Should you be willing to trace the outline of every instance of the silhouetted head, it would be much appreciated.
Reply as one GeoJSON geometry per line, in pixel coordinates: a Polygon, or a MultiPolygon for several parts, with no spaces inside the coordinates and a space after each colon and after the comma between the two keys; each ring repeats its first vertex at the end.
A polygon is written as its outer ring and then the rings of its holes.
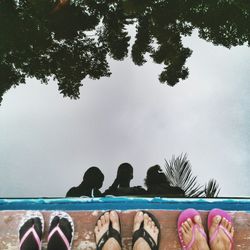
{"type": "Polygon", "coordinates": [[[83,181],[85,185],[92,188],[99,189],[102,187],[104,179],[104,176],[100,169],[96,167],[90,167],[85,173],[83,177],[83,181]]]}
{"type": "Polygon", "coordinates": [[[150,167],[147,172],[147,175],[145,180],[145,184],[148,188],[152,186],[159,185],[164,183],[168,183],[166,176],[163,172],[160,166],[159,165],[155,165],[155,166],[150,167]]]}
{"type": "Polygon", "coordinates": [[[130,184],[129,183],[133,178],[133,167],[128,163],[123,163],[118,167],[117,176],[118,180],[119,178],[120,184],[121,185],[125,184],[124,185],[126,186],[130,184]]]}

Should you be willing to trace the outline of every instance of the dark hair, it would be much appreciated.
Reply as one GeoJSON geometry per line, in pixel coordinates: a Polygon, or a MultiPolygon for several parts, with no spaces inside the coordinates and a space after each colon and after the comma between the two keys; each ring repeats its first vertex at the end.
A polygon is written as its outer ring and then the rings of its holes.
{"type": "Polygon", "coordinates": [[[145,185],[148,187],[158,185],[164,183],[169,183],[167,179],[165,174],[162,171],[161,167],[158,165],[154,165],[148,169],[147,174],[145,181],[145,185]]]}
{"type": "Polygon", "coordinates": [[[133,166],[132,168],[131,164],[127,163],[122,163],[118,168],[117,175],[121,175],[129,173],[129,174],[133,173],[133,166]]]}
{"type": "Polygon", "coordinates": [[[129,186],[130,181],[133,179],[133,167],[128,163],[123,163],[118,167],[117,174],[117,178],[119,181],[119,183],[120,187],[127,186],[129,186]]]}
{"type": "Polygon", "coordinates": [[[104,176],[101,170],[97,167],[91,167],[84,173],[83,180],[86,184],[87,185],[91,187],[95,187],[100,188],[102,185],[104,178],[104,176]]]}

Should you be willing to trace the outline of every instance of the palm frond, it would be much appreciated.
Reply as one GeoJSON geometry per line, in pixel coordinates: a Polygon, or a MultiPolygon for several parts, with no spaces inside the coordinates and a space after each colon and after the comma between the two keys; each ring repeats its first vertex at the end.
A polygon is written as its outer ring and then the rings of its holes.
{"type": "Polygon", "coordinates": [[[218,195],[220,191],[219,185],[215,179],[210,179],[212,180],[209,180],[207,184],[206,183],[204,191],[205,197],[211,198],[216,197],[218,197],[218,195]]]}
{"type": "Polygon", "coordinates": [[[181,154],[181,155],[176,158],[173,154],[171,161],[170,159],[169,163],[166,159],[165,162],[165,174],[171,185],[179,187],[184,191],[186,196],[189,197],[201,197],[204,193],[203,187],[197,183],[197,176],[193,176],[192,169],[190,162],[187,159],[187,155],[185,154],[181,154]]]}

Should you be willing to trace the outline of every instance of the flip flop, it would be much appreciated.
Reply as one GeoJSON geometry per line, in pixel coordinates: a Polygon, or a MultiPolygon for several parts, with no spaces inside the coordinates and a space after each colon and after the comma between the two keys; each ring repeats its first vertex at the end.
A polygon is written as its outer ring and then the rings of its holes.
{"type": "Polygon", "coordinates": [[[191,249],[195,241],[195,229],[199,229],[198,230],[205,239],[207,240],[207,236],[204,230],[197,224],[196,223],[193,228],[192,231],[192,238],[189,244],[187,245],[185,245],[183,238],[182,232],[181,227],[182,229],[182,224],[189,218],[195,223],[194,221],[194,217],[197,215],[201,216],[200,215],[198,211],[194,209],[186,209],[179,215],[178,222],[178,234],[181,246],[183,250],[187,250],[191,249]]]}
{"type": "MultiPolygon", "coordinates": [[[[212,224],[213,218],[218,215],[222,217],[220,218],[224,218],[231,223],[232,223],[232,218],[226,211],[219,209],[214,209],[210,211],[208,217],[208,228],[209,230],[212,224]]],[[[219,224],[216,229],[212,236],[211,236],[209,241],[211,244],[216,237],[219,231],[219,229],[222,229],[225,234],[229,239],[231,244],[231,250],[233,249],[233,239],[232,237],[226,228],[219,224]]]]}
{"type": "MultiPolygon", "coordinates": [[[[112,227],[112,224],[110,220],[109,228],[102,236],[98,242],[96,248],[96,250],[101,250],[106,242],[109,240],[107,239],[113,238],[118,242],[122,250],[121,233],[112,227]]],[[[97,220],[98,221],[106,212],[102,214],[101,214],[97,220]]],[[[121,231],[120,219],[119,221],[120,229],[121,231]]],[[[110,213],[112,211],[106,211],[110,213]]],[[[97,223],[96,224],[97,226],[97,223]]]]}
{"type": "Polygon", "coordinates": [[[44,231],[44,222],[43,215],[38,211],[27,211],[27,212],[23,217],[20,223],[19,228],[19,237],[20,241],[19,244],[19,248],[20,250],[25,241],[31,233],[34,238],[38,246],[38,249],[41,250],[42,246],[41,238],[39,237],[38,233],[35,229],[34,224],[28,229],[22,237],[21,239],[20,235],[20,231],[26,222],[32,219],[39,219],[41,224],[38,226],[42,227],[40,229],[42,233],[40,234],[42,235],[44,231]]]}
{"type": "Polygon", "coordinates": [[[159,249],[160,235],[160,225],[158,221],[154,215],[147,211],[142,211],[144,210],[140,211],[144,214],[147,214],[152,220],[155,224],[159,231],[159,233],[158,238],[156,243],[153,238],[151,236],[143,227],[143,221],[141,224],[139,229],[134,232],[133,231],[132,244],[132,249],[135,243],[139,238],[143,238],[148,244],[150,246],[151,250],[157,250],[159,249]]]}
{"type": "Polygon", "coordinates": [[[64,242],[67,249],[70,250],[72,246],[74,235],[74,224],[72,219],[69,214],[66,213],[61,211],[57,211],[52,213],[50,218],[49,229],[51,226],[52,222],[55,217],[57,217],[59,218],[59,222],[58,222],[57,226],[54,227],[50,232],[48,236],[48,242],[55,233],[58,233],[62,240],[64,242]],[[70,223],[72,231],[71,238],[71,240],[69,241],[60,227],[59,228],[59,223],[61,219],[65,219],[70,223]]]}

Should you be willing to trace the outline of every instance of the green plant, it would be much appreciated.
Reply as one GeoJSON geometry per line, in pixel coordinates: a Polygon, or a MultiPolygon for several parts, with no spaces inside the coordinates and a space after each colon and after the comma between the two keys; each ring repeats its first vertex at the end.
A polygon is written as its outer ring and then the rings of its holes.
{"type": "Polygon", "coordinates": [[[170,183],[170,185],[180,187],[185,193],[186,197],[217,197],[220,191],[219,186],[216,180],[212,179],[204,186],[199,184],[197,181],[197,176],[194,176],[192,172],[192,167],[188,159],[186,154],[181,154],[180,156],[176,157],[173,155],[171,160],[167,161],[165,158],[165,171],[164,171],[167,178],[170,183]]]}
{"type": "Polygon", "coordinates": [[[205,185],[204,192],[205,197],[211,198],[213,197],[217,197],[220,191],[219,185],[215,179],[210,179],[212,180],[208,180],[210,181],[205,185]]]}

